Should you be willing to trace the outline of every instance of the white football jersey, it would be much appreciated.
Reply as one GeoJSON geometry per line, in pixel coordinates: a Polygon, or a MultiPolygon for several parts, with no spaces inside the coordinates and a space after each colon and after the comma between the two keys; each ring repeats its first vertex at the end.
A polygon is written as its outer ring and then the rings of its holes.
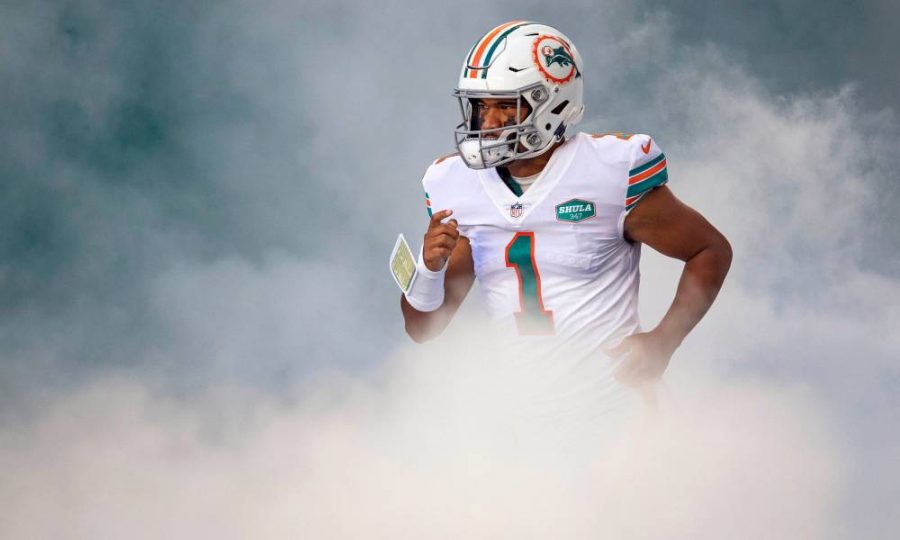
{"type": "Polygon", "coordinates": [[[579,133],[556,150],[535,183],[524,194],[516,195],[495,169],[472,170],[457,155],[437,162],[428,169],[423,180],[429,212],[452,209],[461,233],[470,240],[477,280],[491,318],[508,332],[521,336],[549,336],[592,343],[613,342],[639,329],[637,312],[640,246],[623,239],[623,219],[643,194],[667,181],[666,157],[648,135],[591,135],[579,133]]]}
{"type": "Polygon", "coordinates": [[[451,209],[461,232],[470,242],[477,281],[487,310],[503,336],[510,336],[509,346],[554,359],[551,370],[561,377],[576,372],[579,364],[601,365],[608,375],[614,363],[601,351],[640,329],[638,306],[640,245],[626,241],[623,236],[624,218],[645,193],[667,181],[666,159],[656,142],[646,135],[593,135],[578,133],[556,150],[536,182],[518,196],[495,169],[470,170],[458,155],[436,161],[422,178],[429,212],[451,209]],[[566,360],[559,360],[560,347],[567,349],[566,360]]]}

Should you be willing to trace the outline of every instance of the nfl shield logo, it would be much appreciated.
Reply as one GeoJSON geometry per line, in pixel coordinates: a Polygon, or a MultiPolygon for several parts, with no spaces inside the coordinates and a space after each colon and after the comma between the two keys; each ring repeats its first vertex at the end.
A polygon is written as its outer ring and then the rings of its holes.
{"type": "Polygon", "coordinates": [[[517,218],[521,216],[523,212],[524,207],[522,203],[516,203],[510,206],[510,216],[513,218],[517,218]]]}

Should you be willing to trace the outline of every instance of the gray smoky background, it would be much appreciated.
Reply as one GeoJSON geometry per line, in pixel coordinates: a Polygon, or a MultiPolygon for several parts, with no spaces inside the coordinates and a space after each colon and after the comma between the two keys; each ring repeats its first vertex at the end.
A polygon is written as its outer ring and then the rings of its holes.
{"type": "MultiPolygon", "coordinates": [[[[900,161],[898,151],[900,8],[889,1],[635,2],[354,2],[12,1],[0,8],[0,538],[23,538],[895,538],[900,530],[900,161]],[[497,392],[513,375],[490,369],[490,350],[460,323],[434,344],[413,347],[406,338],[386,260],[398,231],[417,244],[426,222],[420,179],[431,159],[450,151],[459,109],[449,94],[469,46],[495,24],[519,18],[552,24],[573,39],[584,58],[586,115],[580,130],[650,133],[668,154],[673,192],[708,217],[731,240],[736,254],[732,271],[713,309],[676,354],[665,379],[675,413],[633,442],[616,442],[605,457],[574,479],[564,455],[522,452],[492,429],[499,412],[497,392]]],[[[681,265],[645,250],[641,308],[646,327],[660,319],[673,295],[681,265]]],[[[463,311],[474,321],[482,314],[474,290],[463,311]]]]}

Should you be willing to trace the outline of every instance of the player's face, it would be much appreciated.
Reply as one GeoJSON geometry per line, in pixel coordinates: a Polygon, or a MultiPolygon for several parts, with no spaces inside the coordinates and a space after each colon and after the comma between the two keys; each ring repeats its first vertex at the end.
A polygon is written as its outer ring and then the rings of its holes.
{"type": "MultiPolygon", "coordinates": [[[[515,125],[522,122],[531,113],[531,108],[525,100],[521,100],[521,107],[518,111],[519,114],[517,119],[517,99],[480,99],[474,101],[474,114],[477,119],[477,124],[481,130],[495,129],[515,125]]],[[[497,138],[500,133],[493,133],[491,134],[485,134],[485,138],[497,138]]]]}

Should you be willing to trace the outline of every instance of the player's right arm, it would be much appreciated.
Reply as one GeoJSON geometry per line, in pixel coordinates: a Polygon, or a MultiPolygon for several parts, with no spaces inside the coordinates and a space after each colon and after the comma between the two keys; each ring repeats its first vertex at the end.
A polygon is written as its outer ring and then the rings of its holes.
{"type": "Polygon", "coordinates": [[[467,238],[459,234],[458,225],[455,219],[450,219],[445,224],[441,222],[452,214],[452,210],[442,210],[433,214],[424,237],[422,259],[428,271],[437,272],[447,266],[444,276],[444,301],[435,311],[419,311],[410,304],[405,295],[401,296],[401,309],[404,317],[406,333],[417,343],[422,343],[438,336],[446,328],[472,286],[475,276],[471,248],[467,238]]]}

